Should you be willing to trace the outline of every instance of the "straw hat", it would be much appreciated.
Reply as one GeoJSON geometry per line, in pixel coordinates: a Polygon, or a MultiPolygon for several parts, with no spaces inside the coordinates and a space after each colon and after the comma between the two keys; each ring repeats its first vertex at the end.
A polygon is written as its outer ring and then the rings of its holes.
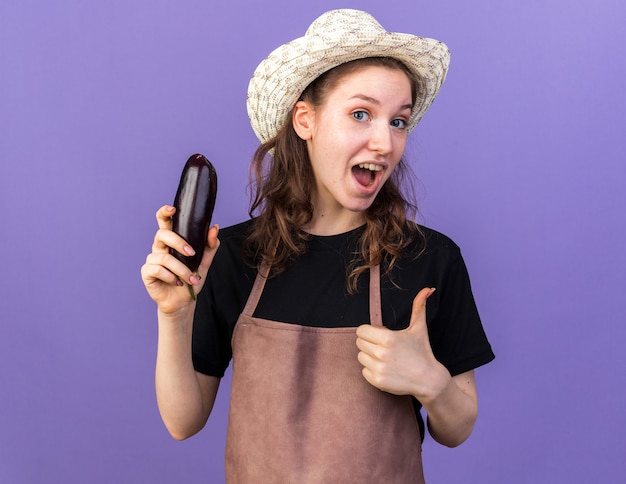
{"type": "Polygon", "coordinates": [[[417,100],[411,114],[408,127],[409,131],[418,123],[435,98],[446,76],[450,55],[447,46],[439,41],[409,34],[388,32],[367,12],[349,9],[340,9],[324,13],[311,24],[304,36],[280,46],[259,64],[250,81],[248,89],[247,108],[253,130],[263,144],[272,139],[289,119],[290,112],[304,90],[309,84],[323,73],[343,63],[366,57],[390,57],[398,59],[423,79],[425,88],[422,98],[417,100]]]}

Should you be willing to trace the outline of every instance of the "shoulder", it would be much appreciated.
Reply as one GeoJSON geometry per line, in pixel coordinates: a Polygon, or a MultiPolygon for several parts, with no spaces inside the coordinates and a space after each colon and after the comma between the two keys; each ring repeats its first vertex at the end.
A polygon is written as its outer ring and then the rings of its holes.
{"type": "Polygon", "coordinates": [[[210,270],[214,272],[219,269],[225,271],[232,270],[233,264],[239,268],[245,264],[243,257],[244,242],[248,236],[252,223],[251,219],[246,221],[225,227],[220,227],[218,236],[220,245],[210,270]]]}
{"type": "Polygon", "coordinates": [[[460,254],[460,247],[451,238],[444,234],[435,230],[426,227],[422,227],[426,240],[426,250],[435,250],[446,251],[455,254],[460,254]]]}
{"type": "Polygon", "coordinates": [[[218,252],[236,252],[238,255],[247,237],[249,236],[253,221],[251,219],[243,222],[228,226],[219,229],[220,248],[218,252]]]}
{"type": "Polygon", "coordinates": [[[407,227],[411,241],[402,254],[386,274],[389,280],[384,283],[389,287],[395,286],[414,293],[425,286],[443,288],[450,279],[464,278],[465,267],[459,246],[447,235],[425,226],[415,224],[411,227],[407,227]]]}
{"type": "Polygon", "coordinates": [[[232,225],[222,228],[220,227],[219,233],[219,237],[221,242],[234,242],[238,240],[243,240],[249,235],[253,222],[253,218],[245,221],[232,225]]]}
{"type": "Polygon", "coordinates": [[[414,224],[411,229],[413,233],[413,239],[408,251],[409,257],[434,256],[447,258],[452,260],[460,256],[461,250],[459,246],[448,236],[431,228],[422,225],[414,224]]]}

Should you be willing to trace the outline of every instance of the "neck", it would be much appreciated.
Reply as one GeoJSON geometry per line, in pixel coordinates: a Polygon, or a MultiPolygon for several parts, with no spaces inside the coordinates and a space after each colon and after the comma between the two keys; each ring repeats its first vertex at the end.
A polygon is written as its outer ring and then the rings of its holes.
{"type": "Polygon", "coordinates": [[[325,236],[341,234],[352,230],[364,224],[365,218],[361,212],[351,212],[345,211],[340,215],[330,216],[329,214],[321,213],[314,215],[310,223],[302,229],[313,235],[318,235],[325,236]]]}

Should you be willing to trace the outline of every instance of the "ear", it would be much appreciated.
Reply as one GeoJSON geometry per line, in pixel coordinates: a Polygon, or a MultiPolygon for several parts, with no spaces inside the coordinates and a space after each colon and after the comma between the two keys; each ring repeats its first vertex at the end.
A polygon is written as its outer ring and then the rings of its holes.
{"type": "Polygon", "coordinates": [[[298,101],[293,110],[292,122],[296,134],[302,139],[306,141],[312,138],[314,122],[314,110],[312,106],[305,101],[298,101]]]}

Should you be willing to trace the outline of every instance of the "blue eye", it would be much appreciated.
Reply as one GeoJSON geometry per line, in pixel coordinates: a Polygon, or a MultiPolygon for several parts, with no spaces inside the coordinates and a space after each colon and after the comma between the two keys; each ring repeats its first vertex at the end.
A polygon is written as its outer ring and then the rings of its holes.
{"type": "Polygon", "coordinates": [[[408,122],[402,119],[394,119],[393,121],[392,119],[391,125],[394,127],[402,129],[406,129],[408,122]]]}
{"type": "Polygon", "coordinates": [[[368,116],[368,113],[364,111],[356,111],[352,113],[353,118],[357,120],[358,121],[363,121],[367,120],[368,116]]]}

